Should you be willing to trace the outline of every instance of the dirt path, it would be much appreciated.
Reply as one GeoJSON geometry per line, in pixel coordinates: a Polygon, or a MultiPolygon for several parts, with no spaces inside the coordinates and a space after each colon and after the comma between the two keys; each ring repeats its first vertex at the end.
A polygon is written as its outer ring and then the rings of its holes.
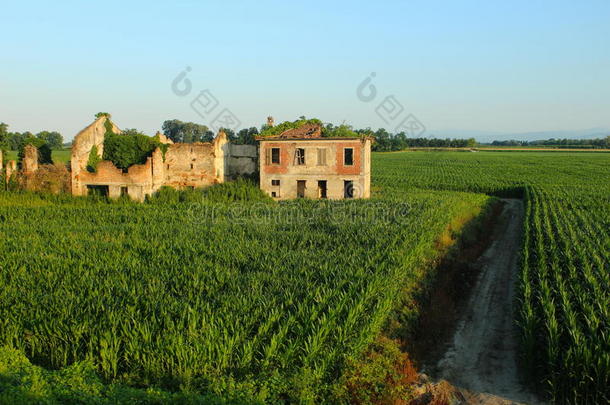
{"type": "Polygon", "coordinates": [[[517,403],[534,404],[540,403],[519,381],[516,359],[518,346],[517,332],[514,325],[514,311],[515,285],[518,268],[518,253],[521,241],[523,218],[523,201],[512,199],[506,199],[504,208],[494,232],[492,244],[479,259],[477,264],[481,269],[477,282],[453,337],[448,344],[447,350],[432,372],[434,377],[445,379],[453,385],[467,390],[491,395],[475,395],[467,401],[470,403],[493,404],[517,403]]]}

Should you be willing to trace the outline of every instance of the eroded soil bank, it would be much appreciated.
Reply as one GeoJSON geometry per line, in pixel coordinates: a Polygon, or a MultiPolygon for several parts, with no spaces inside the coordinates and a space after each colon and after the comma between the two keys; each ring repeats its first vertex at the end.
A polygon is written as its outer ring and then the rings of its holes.
{"type": "Polygon", "coordinates": [[[491,235],[486,235],[488,241],[485,246],[478,244],[479,251],[463,252],[466,260],[473,259],[469,264],[464,263],[464,257],[451,265],[445,277],[440,277],[439,289],[453,289],[449,294],[442,291],[434,293],[424,317],[422,330],[431,333],[432,337],[419,343],[416,354],[423,371],[437,381],[446,380],[456,389],[461,403],[478,404],[510,404],[514,403],[539,404],[540,400],[531,392],[521,380],[518,365],[518,338],[515,322],[515,288],[518,272],[519,251],[521,244],[524,211],[522,200],[504,199],[501,212],[497,212],[490,227],[491,235]]]}

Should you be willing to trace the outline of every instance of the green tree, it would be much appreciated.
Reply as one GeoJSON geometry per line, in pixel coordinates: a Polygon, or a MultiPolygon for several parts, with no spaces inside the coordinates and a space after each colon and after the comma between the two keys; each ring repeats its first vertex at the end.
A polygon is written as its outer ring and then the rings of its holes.
{"type": "Polygon", "coordinates": [[[18,148],[18,160],[20,164],[25,156],[25,152],[24,150],[26,145],[30,144],[34,146],[38,149],[38,160],[39,164],[52,164],[51,149],[47,143],[43,140],[34,136],[28,132],[24,137],[21,142],[18,148]]]}
{"type": "Polygon", "coordinates": [[[158,138],[150,137],[135,129],[127,129],[120,134],[106,133],[104,143],[103,160],[109,160],[118,168],[126,170],[131,166],[135,164],[143,164],[156,148],[160,147],[164,149],[164,145],[161,145],[158,138]]]}
{"type": "Polygon", "coordinates": [[[610,148],[610,135],[606,137],[604,141],[605,142],[605,146],[606,148],[610,148]]]}
{"type": "Polygon", "coordinates": [[[167,120],[162,123],[163,134],[176,143],[184,143],[205,142],[213,140],[213,132],[210,138],[210,132],[207,126],[191,122],[183,122],[176,119],[167,120]]]}
{"type": "Polygon", "coordinates": [[[252,127],[248,129],[245,128],[240,130],[237,134],[234,140],[235,144],[245,144],[254,145],[256,142],[255,137],[260,133],[256,127],[252,127]]]}
{"type": "Polygon", "coordinates": [[[348,125],[342,124],[338,126],[332,126],[332,124],[323,128],[322,135],[325,137],[358,137],[357,133],[353,131],[352,127],[348,125]]]}
{"type": "Polygon", "coordinates": [[[6,124],[2,122],[0,122],[0,150],[6,150],[8,147],[8,139],[9,135],[8,130],[8,124],[6,124]]]}
{"type": "Polygon", "coordinates": [[[63,139],[62,135],[58,132],[54,131],[41,131],[35,136],[38,138],[44,140],[48,144],[51,149],[57,150],[62,149],[63,145],[63,139]]]}
{"type": "Polygon", "coordinates": [[[18,150],[24,139],[31,135],[33,136],[31,133],[27,132],[22,133],[16,132],[10,132],[12,133],[8,133],[8,143],[7,141],[8,150],[18,150]]]}
{"type": "Polygon", "coordinates": [[[391,149],[392,140],[390,135],[383,127],[374,132],[375,142],[373,146],[373,150],[378,151],[390,151],[391,149]]]}
{"type": "Polygon", "coordinates": [[[96,172],[98,163],[101,161],[101,158],[99,157],[98,150],[96,145],[93,145],[88,158],[87,166],[87,170],[90,172],[96,172]]]}

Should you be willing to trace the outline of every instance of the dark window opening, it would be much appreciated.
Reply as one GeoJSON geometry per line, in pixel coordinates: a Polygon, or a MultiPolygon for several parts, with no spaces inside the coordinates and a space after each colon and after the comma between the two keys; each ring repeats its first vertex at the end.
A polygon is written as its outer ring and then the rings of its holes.
{"type": "Polygon", "coordinates": [[[127,196],[128,194],[128,187],[124,186],[125,187],[121,187],[121,196],[127,196]]]}
{"type": "Polygon", "coordinates": [[[347,199],[354,198],[354,188],[353,181],[346,181],[348,180],[344,181],[344,198],[349,198],[347,199]]]}
{"type": "Polygon", "coordinates": [[[171,169],[170,168],[170,166],[168,163],[167,165],[167,170],[171,169]]]}
{"type": "Polygon", "coordinates": [[[274,190],[271,194],[272,197],[276,198],[277,196],[277,194],[274,190]]]}
{"type": "Polygon", "coordinates": [[[87,185],[88,193],[88,195],[101,196],[107,197],[109,194],[109,186],[107,185],[87,185]]]}
{"type": "Polygon", "coordinates": [[[297,198],[303,198],[305,197],[306,181],[304,180],[297,180],[297,198]]]}
{"type": "Polygon", "coordinates": [[[318,183],[318,197],[322,199],[326,199],[327,197],[327,181],[325,180],[319,180],[318,183]]]}
{"type": "Polygon", "coordinates": [[[344,151],[344,165],[349,166],[353,165],[353,148],[345,148],[344,151]]]}
{"type": "Polygon", "coordinates": [[[193,170],[194,168],[194,166],[191,162],[190,167],[190,169],[193,170]]]}
{"type": "Polygon", "coordinates": [[[271,164],[280,164],[280,148],[271,148],[271,164]]]}
{"type": "Polygon", "coordinates": [[[280,186],[280,180],[274,179],[276,180],[271,180],[272,187],[273,186],[280,186]]]}
{"type": "Polygon", "coordinates": [[[297,148],[295,151],[295,165],[304,165],[305,163],[305,149],[301,148],[297,148]]]}

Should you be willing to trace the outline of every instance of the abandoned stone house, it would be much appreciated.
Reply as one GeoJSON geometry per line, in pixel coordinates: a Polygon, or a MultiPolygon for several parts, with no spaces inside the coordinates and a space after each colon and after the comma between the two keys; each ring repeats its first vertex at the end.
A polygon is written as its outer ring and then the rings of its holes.
{"type": "Polygon", "coordinates": [[[371,149],[372,137],[352,138],[338,138],[322,137],[320,125],[307,124],[298,128],[288,130],[276,136],[256,138],[260,141],[260,187],[272,197],[280,200],[298,198],[329,199],[370,198],[371,149]]]}

